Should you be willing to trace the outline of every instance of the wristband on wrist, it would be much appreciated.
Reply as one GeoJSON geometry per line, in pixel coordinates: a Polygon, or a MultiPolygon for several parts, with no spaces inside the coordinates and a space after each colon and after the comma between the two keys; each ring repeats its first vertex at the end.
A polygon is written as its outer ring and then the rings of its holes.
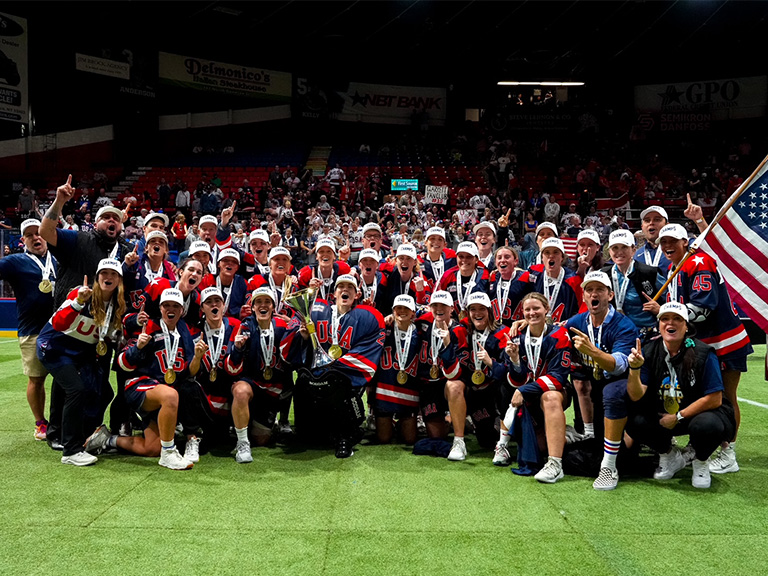
{"type": "Polygon", "coordinates": [[[694,221],[696,222],[694,223],[699,224],[704,222],[704,218],[700,218],[694,221]]]}

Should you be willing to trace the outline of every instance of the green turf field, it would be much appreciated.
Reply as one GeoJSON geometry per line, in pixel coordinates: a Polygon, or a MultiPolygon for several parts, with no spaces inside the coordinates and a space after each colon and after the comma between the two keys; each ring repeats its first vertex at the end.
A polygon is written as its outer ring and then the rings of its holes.
{"type": "MultiPolygon", "coordinates": [[[[521,574],[566,576],[580,574],[715,575],[768,574],[768,408],[742,403],[742,428],[737,450],[741,472],[713,478],[709,492],[691,488],[689,467],[671,481],[625,479],[613,493],[594,492],[591,479],[566,477],[555,485],[542,485],[491,465],[492,455],[468,440],[469,456],[466,463],[415,455],[402,446],[360,446],[350,460],[337,460],[331,452],[279,447],[254,449],[254,463],[240,466],[229,455],[204,455],[192,471],[176,472],[159,467],[154,459],[115,455],[101,456],[95,467],[79,468],[60,464],[60,455],[34,439],[16,340],[0,340],[0,527],[0,574],[187,575],[312,575],[521,574]]],[[[740,387],[740,397],[768,404],[768,384],[763,379],[764,346],[758,346],[740,387]]]]}

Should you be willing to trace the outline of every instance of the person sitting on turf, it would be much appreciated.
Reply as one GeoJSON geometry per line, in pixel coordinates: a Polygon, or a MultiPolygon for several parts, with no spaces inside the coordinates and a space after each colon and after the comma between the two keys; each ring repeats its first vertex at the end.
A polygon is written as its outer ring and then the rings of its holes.
{"type": "Polygon", "coordinates": [[[653,478],[660,480],[670,479],[687,464],[680,449],[672,444],[672,437],[687,434],[694,452],[692,483],[694,488],[708,489],[711,483],[708,459],[721,443],[733,437],[736,426],[733,407],[724,394],[723,380],[717,356],[713,348],[690,336],[689,309],[679,302],[670,302],[661,306],[658,314],[660,338],[651,341],[642,347],[638,338],[628,358],[630,368],[627,391],[633,404],[626,430],[632,440],[649,446],[660,453],[660,462],[653,478]]]}
{"type": "Polygon", "coordinates": [[[549,301],[542,294],[534,292],[527,295],[522,302],[524,317],[528,327],[519,335],[519,341],[510,338],[504,350],[509,359],[507,381],[515,390],[510,405],[501,423],[500,438],[493,461],[495,465],[504,466],[509,463],[510,457],[507,448],[512,423],[516,414],[523,405],[533,416],[534,421],[543,425],[545,440],[544,444],[548,453],[547,463],[533,476],[540,482],[552,484],[563,477],[562,457],[566,440],[565,436],[566,420],[564,411],[569,404],[572,393],[568,381],[570,370],[570,339],[564,327],[546,324],[549,301]]]}

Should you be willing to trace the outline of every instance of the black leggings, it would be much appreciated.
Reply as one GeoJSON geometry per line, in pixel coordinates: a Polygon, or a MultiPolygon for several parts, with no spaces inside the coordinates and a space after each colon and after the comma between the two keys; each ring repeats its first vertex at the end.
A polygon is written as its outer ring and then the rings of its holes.
{"type": "Polygon", "coordinates": [[[63,446],[63,455],[68,456],[81,452],[86,438],[84,423],[84,413],[87,392],[84,383],[76,366],[70,364],[47,367],[53,378],[51,397],[51,422],[55,423],[55,427],[60,427],[60,440],[63,446]]]}

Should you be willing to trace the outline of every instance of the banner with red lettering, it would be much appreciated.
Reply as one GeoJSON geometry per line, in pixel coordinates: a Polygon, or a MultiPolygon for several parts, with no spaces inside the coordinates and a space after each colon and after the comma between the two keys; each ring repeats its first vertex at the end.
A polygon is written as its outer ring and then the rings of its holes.
{"type": "Polygon", "coordinates": [[[445,88],[394,86],[351,82],[346,92],[338,92],[344,101],[343,109],[337,118],[344,121],[397,124],[411,124],[424,127],[431,125],[444,125],[446,114],[446,92],[445,88]]]}

